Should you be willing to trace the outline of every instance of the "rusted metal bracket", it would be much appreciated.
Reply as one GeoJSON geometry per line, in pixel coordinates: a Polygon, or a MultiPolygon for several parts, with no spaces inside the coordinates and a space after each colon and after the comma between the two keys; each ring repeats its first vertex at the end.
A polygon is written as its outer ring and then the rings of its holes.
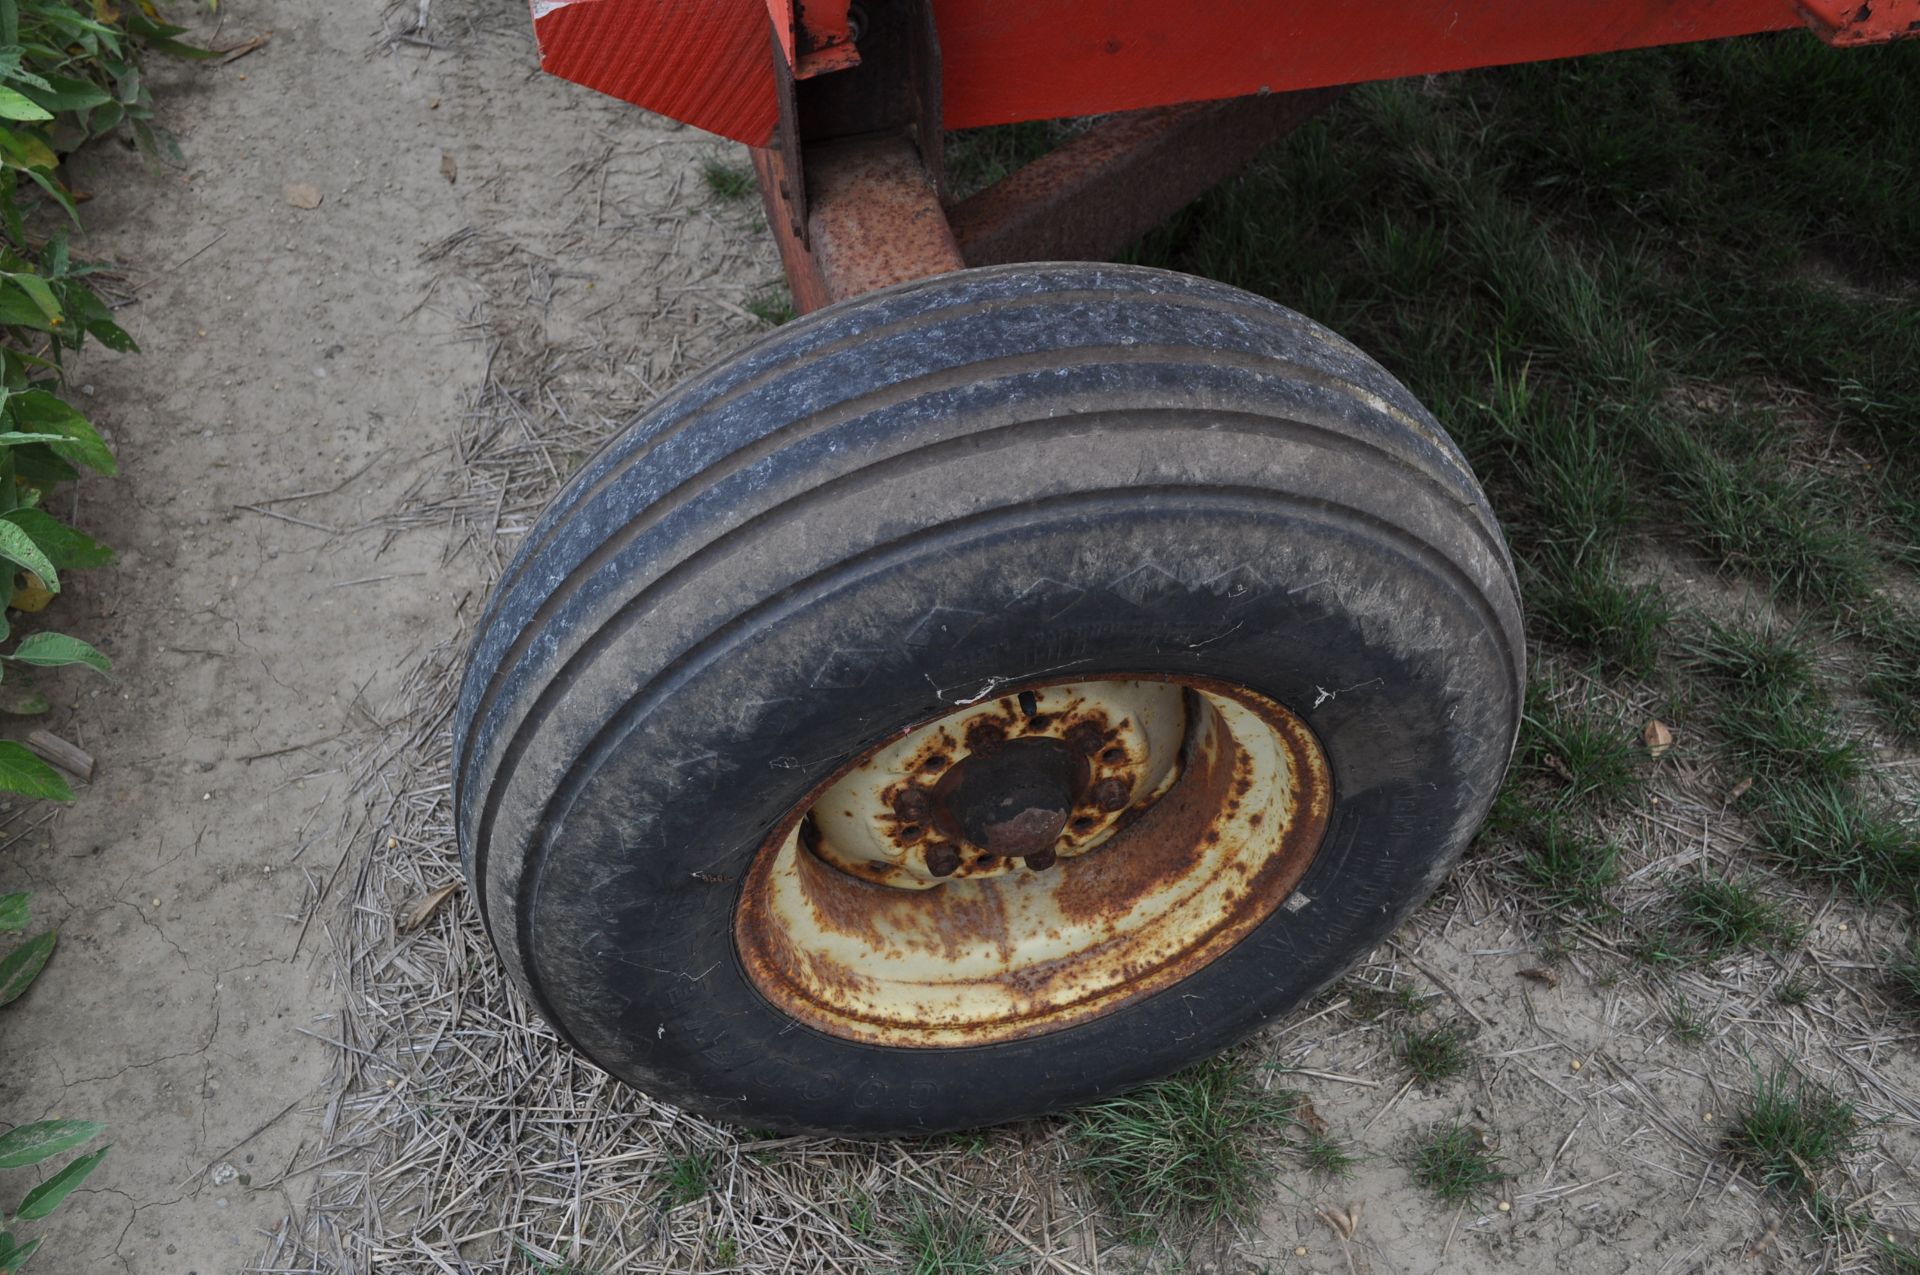
{"type": "Polygon", "coordinates": [[[942,204],[944,132],[937,34],[927,0],[875,5],[860,38],[857,66],[798,79],[776,31],[773,48],[780,91],[780,123],[771,146],[752,150],[753,161],[797,310],[803,313],[880,287],[973,265],[1106,257],[1248,163],[1261,149],[1327,107],[1344,90],[1322,89],[1152,109],[1116,116],[949,210],[942,204]]]}
{"type": "Polygon", "coordinates": [[[1144,110],[1111,118],[950,209],[951,226],[968,266],[1027,261],[1100,259],[1111,255],[1250,162],[1260,151],[1337,100],[1344,89],[1323,89],[1144,110]]]}

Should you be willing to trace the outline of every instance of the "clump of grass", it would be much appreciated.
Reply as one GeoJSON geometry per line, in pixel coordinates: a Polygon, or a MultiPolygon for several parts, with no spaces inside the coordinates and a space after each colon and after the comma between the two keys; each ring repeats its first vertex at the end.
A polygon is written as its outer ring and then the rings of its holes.
{"type": "Polygon", "coordinates": [[[1231,1056],[1209,1060],[1124,1095],[1082,1107],[1070,1116],[1069,1135],[1080,1151],[1079,1167],[1123,1217],[1141,1223],[1182,1222],[1207,1224],[1248,1215],[1269,1175],[1271,1158],[1262,1143],[1285,1127],[1299,1107],[1298,1091],[1263,1088],[1247,1060],[1231,1056]]]}
{"type": "Polygon", "coordinates": [[[704,1197],[711,1189],[713,1172],[716,1166],[716,1156],[710,1152],[698,1152],[672,1158],[659,1176],[667,1208],[679,1207],[704,1197]]]}
{"type": "Polygon", "coordinates": [[[1571,911],[1589,916],[1608,911],[1607,891],[1618,881],[1620,850],[1615,844],[1575,832],[1560,818],[1550,816],[1537,822],[1526,834],[1514,875],[1536,893],[1541,903],[1555,913],[1571,911]]]}
{"type": "Polygon", "coordinates": [[[1525,592],[1530,616],[1547,639],[1592,652],[1611,668],[1635,677],[1649,676],[1658,664],[1662,636],[1673,615],[1664,595],[1653,585],[1628,583],[1621,575],[1617,552],[1573,552],[1551,545],[1538,554],[1525,592]]]}
{"type": "MultiPolygon", "coordinates": [[[[1868,656],[1868,665],[1861,687],[1890,727],[1909,740],[1920,741],[1920,616],[1910,615],[1888,605],[1870,612],[1860,638],[1868,656]]],[[[1920,546],[1914,552],[1920,559],[1920,546]]]]}
{"type": "Polygon", "coordinates": [[[1910,938],[1904,950],[1887,964],[1885,982],[1888,992],[1897,1002],[1910,1011],[1920,1011],[1920,939],[1910,938]]]}
{"type": "Polygon", "coordinates": [[[1700,1044],[1708,1038],[1710,1024],[1685,997],[1676,997],[1667,1007],[1669,1025],[1675,1040],[1689,1046],[1700,1044]]]}
{"type": "Polygon", "coordinates": [[[1810,1000],[1815,990],[1813,981],[1803,976],[1794,976],[1783,980],[1774,988],[1773,997],[1776,1003],[1784,1007],[1792,1008],[1806,1003],[1810,1000]]]}
{"type": "Polygon", "coordinates": [[[756,318],[770,326],[780,326],[795,319],[796,312],[790,293],[784,288],[779,288],[746,300],[744,308],[756,318]]]}
{"type": "Polygon", "coordinates": [[[1463,1202],[1481,1190],[1498,1184],[1506,1178],[1502,1161],[1485,1148],[1482,1135],[1457,1121],[1435,1127],[1413,1150],[1408,1166],[1415,1182],[1449,1203],[1463,1202]]]}
{"type": "Polygon", "coordinates": [[[1686,878],[1674,890],[1681,926],[1699,953],[1710,956],[1772,940],[1790,940],[1796,932],[1777,906],[1763,895],[1761,884],[1748,877],[1733,881],[1704,876],[1686,878]]]}
{"type": "Polygon", "coordinates": [[[1762,779],[1781,778],[1800,782],[1842,784],[1857,778],[1863,765],[1857,744],[1838,733],[1831,710],[1822,695],[1780,687],[1766,687],[1746,695],[1728,696],[1715,716],[1714,725],[1726,740],[1731,754],[1752,774],[1762,779]]]}
{"type": "Polygon", "coordinates": [[[1835,784],[1786,781],[1762,783],[1754,788],[1759,823],[1759,850],[1768,858],[1800,876],[1843,885],[1869,903],[1887,899],[1910,903],[1920,897],[1920,829],[1852,788],[1835,784]]]}
{"type": "Polygon", "coordinates": [[[1411,1030],[1401,1033],[1396,1043],[1396,1054],[1415,1081],[1425,1084],[1435,1084],[1465,1072],[1471,1061],[1471,1055],[1461,1034],[1451,1026],[1424,1030],[1411,1030]]]}
{"type": "Polygon", "coordinates": [[[710,192],[720,199],[731,202],[744,199],[755,190],[756,180],[750,166],[718,160],[708,160],[701,165],[701,175],[710,192]]]}
{"type": "Polygon", "coordinates": [[[1817,1190],[1819,1178],[1838,1164],[1854,1145],[1858,1121],[1854,1106],[1828,1088],[1811,1081],[1796,1081],[1784,1067],[1766,1076],[1756,1073],[1753,1097],[1732,1128],[1726,1146],[1735,1159],[1754,1172],[1764,1188],[1785,1192],[1811,1194],[1817,1190]]]}
{"type": "MultiPolygon", "coordinates": [[[[1731,461],[1713,452],[1706,442],[1698,440],[1668,449],[1668,474],[1676,501],[1692,532],[1696,546],[1731,572],[1755,575],[1789,598],[1835,605],[1864,596],[1870,588],[1872,553],[1863,536],[1821,512],[1822,492],[1815,475],[1795,473],[1767,460],[1731,461]]],[[[1674,441],[1686,426],[1675,425],[1674,441]]]]}
{"type": "Polygon", "coordinates": [[[1526,770],[1557,785],[1558,790],[1551,799],[1560,808],[1602,809],[1616,803],[1642,783],[1637,759],[1631,747],[1632,732],[1618,719],[1596,712],[1589,706],[1569,706],[1552,704],[1543,693],[1529,696],[1531,702],[1545,702],[1545,707],[1526,716],[1516,758],[1526,770]]]}
{"type": "Polygon", "coordinates": [[[1418,1013],[1429,1003],[1431,998],[1418,993],[1409,984],[1387,987],[1354,979],[1342,985],[1341,991],[1350,1001],[1349,1010],[1358,1017],[1370,1021],[1389,1016],[1409,1017],[1418,1013]]]}
{"type": "Polygon", "coordinates": [[[1813,657],[1790,632],[1783,632],[1770,625],[1749,628],[1712,622],[1687,643],[1688,662],[1694,669],[1730,689],[1749,695],[1763,693],[1806,695],[1815,691],[1813,657]]]}
{"type": "Polygon", "coordinates": [[[909,1275],[991,1275],[1004,1264],[991,1250],[985,1224],[949,1210],[929,1208],[924,1201],[915,1199],[901,1225],[887,1237],[904,1252],[906,1261],[901,1269],[909,1275]]]}
{"type": "Polygon", "coordinates": [[[1326,1133],[1310,1132],[1297,1149],[1302,1163],[1311,1171],[1330,1179],[1346,1179],[1352,1176],[1359,1158],[1326,1133]]]}

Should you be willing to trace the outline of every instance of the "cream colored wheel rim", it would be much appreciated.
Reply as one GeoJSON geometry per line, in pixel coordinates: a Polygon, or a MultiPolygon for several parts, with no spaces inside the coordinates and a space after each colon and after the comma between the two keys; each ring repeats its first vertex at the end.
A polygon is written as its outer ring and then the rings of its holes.
{"type": "Polygon", "coordinates": [[[1284,707],[1247,689],[1212,682],[1130,678],[1029,687],[963,707],[860,758],[778,826],[749,869],[735,923],[736,943],[751,981],[771,1002],[799,1021],[835,1036],[893,1046],[951,1047],[1023,1038],[1071,1026],[1173,985],[1221,955],[1286,902],[1321,844],[1333,799],[1326,759],[1309,729],[1284,707]]]}

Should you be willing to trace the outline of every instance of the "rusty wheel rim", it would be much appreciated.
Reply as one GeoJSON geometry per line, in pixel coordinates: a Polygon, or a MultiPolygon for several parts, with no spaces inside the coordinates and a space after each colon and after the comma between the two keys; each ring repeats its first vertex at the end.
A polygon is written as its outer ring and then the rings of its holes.
{"type": "Polygon", "coordinates": [[[1322,843],[1333,801],[1330,773],[1320,743],[1296,715],[1255,691],[1208,680],[1137,677],[1027,686],[963,706],[857,758],[784,819],[760,848],[745,879],[735,918],[735,941],[750,982],[777,1008],[823,1033],[867,1043],[926,1048],[994,1043],[1053,1032],[1114,1011],[1179,982],[1221,956],[1289,900],[1322,843]]]}

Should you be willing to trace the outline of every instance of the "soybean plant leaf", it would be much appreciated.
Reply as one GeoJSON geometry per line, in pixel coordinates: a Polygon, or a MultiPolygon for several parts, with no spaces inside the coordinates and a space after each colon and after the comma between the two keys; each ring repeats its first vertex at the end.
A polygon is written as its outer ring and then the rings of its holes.
{"type": "Polygon", "coordinates": [[[0,791],[12,792],[27,796],[60,801],[71,801],[74,796],[66,780],[46,762],[19,743],[0,739],[0,791]]]}
{"type": "Polygon", "coordinates": [[[78,470],[53,452],[44,444],[33,444],[13,449],[12,457],[16,475],[35,483],[48,484],[75,480],[80,476],[78,470]]]}
{"type": "Polygon", "coordinates": [[[37,442],[52,443],[65,442],[63,435],[49,433],[9,431],[0,431],[0,447],[18,446],[37,442]]]}
{"type": "Polygon", "coordinates": [[[31,896],[29,892],[15,892],[0,897],[0,931],[17,931],[24,928],[28,922],[29,918],[31,896]]]}
{"type": "MultiPolygon", "coordinates": [[[[0,959],[0,1005],[7,1004],[20,997],[44,967],[55,946],[56,936],[55,931],[47,931],[28,940],[0,959]]],[[[0,1154],[0,1167],[11,1167],[5,1160],[4,1154],[0,1154]]],[[[0,1136],[0,1150],[5,1147],[5,1138],[0,1136]]],[[[65,1149],[64,1145],[54,1148],[55,1151],[65,1149]]],[[[29,1159],[18,1163],[32,1163],[29,1159]]]]}
{"type": "Polygon", "coordinates": [[[47,121],[53,118],[52,114],[15,90],[0,86],[0,118],[18,121],[47,121]]]}
{"type": "Polygon", "coordinates": [[[96,1168],[110,1149],[110,1144],[71,1162],[52,1177],[37,1186],[26,1195],[16,1215],[19,1220],[37,1220],[47,1216],[96,1168]]]}
{"type": "Polygon", "coordinates": [[[10,403],[15,422],[24,429],[57,435],[61,441],[48,443],[52,451],[73,463],[84,465],[108,476],[117,474],[117,466],[109,449],[99,434],[81,413],[52,393],[39,389],[30,389],[13,396],[10,403]]]}
{"type": "Polygon", "coordinates": [[[26,272],[9,272],[4,276],[23,291],[40,311],[47,322],[57,326],[64,321],[64,313],[49,284],[37,274],[26,272]]]}
{"type": "Polygon", "coordinates": [[[60,633],[40,632],[23,639],[8,658],[21,663],[43,667],[57,667],[74,664],[83,664],[105,674],[111,671],[111,662],[105,655],[84,641],[60,633]]]}
{"type": "Polygon", "coordinates": [[[36,1238],[22,1246],[14,1247],[9,1236],[6,1246],[0,1250],[0,1275],[14,1275],[40,1246],[44,1237],[36,1238]]]}
{"type": "Polygon", "coordinates": [[[0,557],[17,563],[40,577],[49,592],[57,593],[59,589],[56,570],[46,555],[33,541],[30,535],[15,523],[0,519],[0,557]]]}
{"type": "Polygon", "coordinates": [[[44,89],[29,94],[37,104],[46,109],[55,112],[87,110],[112,100],[110,95],[87,81],[57,76],[47,76],[44,89]]]}
{"type": "Polygon", "coordinates": [[[105,1125],[92,1121],[66,1119],[46,1121],[18,1127],[0,1136],[0,1168],[14,1168],[32,1165],[92,1139],[104,1131],[105,1125]]]}
{"type": "Polygon", "coordinates": [[[109,349],[123,353],[138,352],[138,346],[130,335],[111,321],[103,319],[85,321],[84,330],[109,349]]]}
{"type": "MultiPolygon", "coordinates": [[[[25,530],[58,570],[100,567],[112,563],[115,555],[113,550],[79,531],[64,525],[41,509],[23,508],[0,515],[0,519],[11,522],[25,530]]],[[[0,631],[0,639],[4,639],[5,633],[0,631]]]]}

